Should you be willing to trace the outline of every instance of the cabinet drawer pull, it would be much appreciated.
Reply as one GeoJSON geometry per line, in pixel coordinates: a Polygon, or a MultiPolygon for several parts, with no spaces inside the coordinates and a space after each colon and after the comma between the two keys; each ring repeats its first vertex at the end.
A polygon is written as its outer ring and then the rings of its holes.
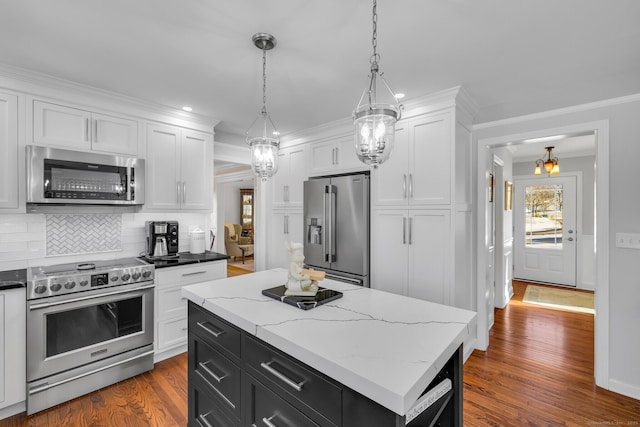
{"type": "Polygon", "coordinates": [[[216,331],[210,327],[206,325],[210,323],[207,322],[197,322],[197,326],[198,326],[203,329],[207,332],[212,335],[216,338],[220,337],[226,331],[216,331]]]}
{"type": "Polygon", "coordinates": [[[232,402],[207,379],[200,371],[196,370],[195,372],[198,376],[204,380],[211,389],[213,391],[230,407],[235,410],[236,408],[235,404],[232,402]]]}
{"type": "Polygon", "coordinates": [[[202,274],[206,273],[206,271],[198,271],[194,272],[186,273],[182,274],[183,277],[195,275],[202,274]]]}
{"type": "Polygon", "coordinates": [[[197,420],[199,425],[203,427],[214,427],[206,418],[210,413],[209,411],[209,413],[202,415],[204,414],[200,414],[196,420],[197,420]]]}
{"type": "Polygon", "coordinates": [[[285,383],[299,392],[302,391],[302,388],[305,382],[304,380],[298,383],[297,383],[284,375],[272,367],[271,368],[272,361],[266,363],[263,362],[259,365],[268,372],[285,383]]]}
{"type": "Polygon", "coordinates": [[[224,378],[228,377],[228,373],[221,376],[216,375],[207,365],[207,364],[211,363],[208,361],[206,362],[199,362],[199,366],[217,382],[220,383],[224,378]]]}
{"type": "Polygon", "coordinates": [[[275,416],[276,415],[272,415],[272,416],[268,418],[264,417],[263,416],[262,421],[266,426],[271,427],[277,427],[276,425],[271,422],[271,418],[272,420],[275,416]]]}

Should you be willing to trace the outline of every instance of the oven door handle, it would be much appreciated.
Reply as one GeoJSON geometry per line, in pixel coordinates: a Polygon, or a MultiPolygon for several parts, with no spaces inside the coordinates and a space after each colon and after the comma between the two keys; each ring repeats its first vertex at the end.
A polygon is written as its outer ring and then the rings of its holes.
{"type": "Polygon", "coordinates": [[[41,385],[33,388],[29,390],[28,394],[33,395],[44,391],[81,378],[121,365],[154,354],[153,350],[132,357],[122,361],[116,362],[112,364],[84,373],[77,375],[73,377],[62,380],[51,384],[47,383],[41,385]]]}
{"type": "Polygon", "coordinates": [[[93,299],[100,297],[105,297],[122,294],[129,293],[142,290],[150,289],[155,287],[155,285],[147,285],[136,288],[110,292],[98,295],[94,295],[82,297],[55,302],[29,305],[29,310],[35,310],[40,309],[82,301],[93,299]]]}

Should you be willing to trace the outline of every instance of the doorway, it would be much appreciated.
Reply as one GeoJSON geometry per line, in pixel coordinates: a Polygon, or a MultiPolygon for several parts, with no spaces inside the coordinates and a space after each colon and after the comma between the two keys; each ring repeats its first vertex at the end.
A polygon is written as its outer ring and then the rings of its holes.
{"type": "MultiPolygon", "coordinates": [[[[476,346],[479,350],[485,350],[489,346],[490,313],[494,308],[494,301],[488,297],[492,294],[488,291],[494,282],[490,282],[487,267],[490,263],[488,257],[494,255],[489,251],[487,231],[488,211],[487,187],[488,177],[493,166],[492,159],[492,149],[502,146],[510,146],[517,142],[532,141],[552,135],[568,135],[591,134],[595,135],[596,152],[595,187],[596,194],[594,222],[598,237],[595,242],[594,269],[594,286],[598,295],[595,304],[597,314],[595,322],[595,362],[594,371],[597,385],[608,389],[609,373],[609,345],[606,338],[609,330],[609,286],[608,282],[609,270],[609,168],[609,124],[608,120],[575,124],[554,128],[536,127],[536,119],[521,122],[518,127],[529,130],[516,134],[506,132],[502,133],[497,129],[484,133],[495,136],[477,139],[477,164],[477,253],[477,328],[478,332],[476,346]]],[[[503,129],[513,129],[514,127],[503,126],[503,129]]]]}
{"type": "Polygon", "coordinates": [[[514,179],[514,278],[526,281],[549,283],[575,287],[577,258],[578,221],[580,206],[577,195],[578,175],[523,179],[514,179]]]}

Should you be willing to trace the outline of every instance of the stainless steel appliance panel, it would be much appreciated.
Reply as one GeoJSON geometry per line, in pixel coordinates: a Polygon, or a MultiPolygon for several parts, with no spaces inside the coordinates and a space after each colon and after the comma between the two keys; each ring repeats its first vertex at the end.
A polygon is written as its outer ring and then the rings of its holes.
{"type": "Polygon", "coordinates": [[[304,238],[304,244],[305,264],[326,268],[330,268],[329,251],[330,240],[329,235],[330,226],[329,222],[330,218],[325,214],[328,207],[327,200],[329,197],[326,192],[330,183],[330,179],[315,179],[304,182],[303,192],[304,196],[304,219],[305,223],[304,238]]]}
{"type": "Polygon", "coordinates": [[[135,284],[110,288],[109,293],[101,289],[70,295],[27,301],[27,381],[32,381],[122,353],[126,351],[153,343],[154,328],[153,324],[154,284],[135,284]]]}
{"type": "Polygon", "coordinates": [[[27,204],[70,204],[132,206],[144,204],[145,182],[145,160],[123,156],[91,153],[29,145],[26,148],[27,194],[27,204]]]}
{"type": "Polygon", "coordinates": [[[369,268],[368,262],[369,258],[369,176],[361,175],[349,175],[331,178],[331,184],[335,189],[332,205],[332,229],[333,241],[331,246],[332,252],[332,258],[331,269],[359,275],[368,274],[369,268]]]}
{"type": "Polygon", "coordinates": [[[304,244],[305,264],[309,267],[326,271],[331,274],[347,277],[349,282],[368,286],[369,266],[369,174],[353,174],[316,178],[312,178],[304,183],[304,244]]]}

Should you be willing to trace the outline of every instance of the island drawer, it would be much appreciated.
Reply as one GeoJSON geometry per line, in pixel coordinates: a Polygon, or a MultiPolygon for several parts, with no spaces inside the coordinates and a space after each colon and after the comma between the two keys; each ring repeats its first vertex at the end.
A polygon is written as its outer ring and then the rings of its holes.
{"type": "Polygon", "coordinates": [[[256,339],[245,334],[245,361],[247,366],[259,375],[273,389],[285,394],[286,400],[290,397],[298,400],[324,417],[335,425],[341,425],[342,401],[342,389],[326,379],[323,375],[276,349],[256,340],[256,339]]]}
{"type": "Polygon", "coordinates": [[[241,332],[239,329],[220,318],[212,314],[192,303],[189,303],[189,331],[196,334],[208,343],[214,346],[230,357],[234,357],[238,359],[241,357],[241,332]]]}
{"type": "Polygon", "coordinates": [[[246,387],[251,403],[247,416],[247,420],[249,425],[257,427],[268,427],[272,426],[285,427],[319,427],[320,425],[311,420],[301,412],[249,375],[247,375],[247,385],[246,387]]]}
{"type": "Polygon", "coordinates": [[[218,406],[218,400],[213,396],[208,388],[201,380],[196,378],[190,380],[189,403],[189,427],[207,427],[211,426],[230,427],[240,427],[240,422],[232,417],[218,406]]]}
{"type": "Polygon", "coordinates": [[[189,351],[190,363],[192,367],[192,376],[200,379],[207,387],[220,403],[220,405],[233,413],[237,418],[241,418],[241,369],[231,361],[214,348],[206,343],[192,336],[190,339],[189,351]]]}

